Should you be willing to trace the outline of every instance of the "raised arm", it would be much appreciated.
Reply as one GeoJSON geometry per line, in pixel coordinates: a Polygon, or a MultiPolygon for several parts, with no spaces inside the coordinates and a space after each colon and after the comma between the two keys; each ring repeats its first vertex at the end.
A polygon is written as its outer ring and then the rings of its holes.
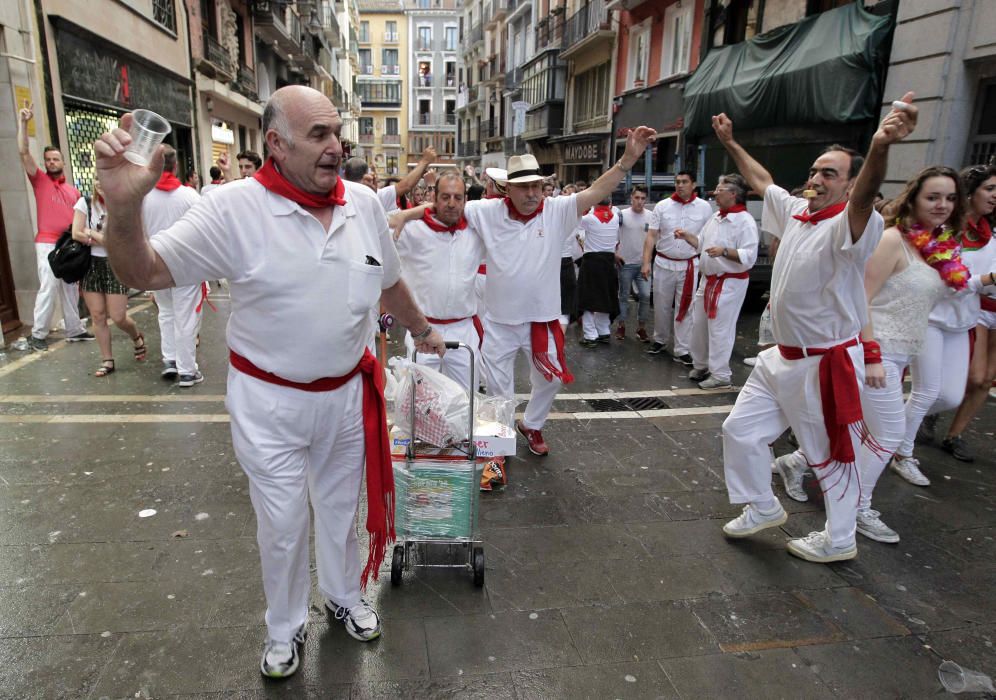
{"type": "Polygon", "coordinates": [[[737,169],[744,177],[755,192],[763,196],[768,186],[774,184],[773,179],[769,172],[744,149],[740,144],[735,141],[733,134],[733,121],[724,113],[712,117],[712,126],[717,137],[736,164],[737,169]]]}
{"type": "Polygon", "coordinates": [[[437,157],[436,150],[431,145],[424,150],[419,162],[416,167],[395,185],[396,192],[399,197],[405,195],[413,189],[422,177],[426,170],[437,157]]]}
{"type": "Polygon", "coordinates": [[[118,279],[127,286],[137,289],[162,289],[174,286],[174,281],[166,264],[150,244],[144,233],[141,216],[142,199],[154,186],[160,177],[163,166],[163,147],[159,147],[148,166],[138,166],[127,161],[123,154],[131,139],[129,132],[132,117],[130,113],[122,116],[119,127],[102,135],[94,144],[97,171],[107,204],[108,216],[104,231],[104,237],[110,263],[118,279]]]}
{"type": "Polygon", "coordinates": [[[618,162],[603,174],[588,188],[576,196],[578,211],[579,216],[611,195],[617,186],[645,152],[648,146],[653,143],[656,138],[656,131],[649,127],[641,126],[631,130],[627,138],[625,152],[618,162]]]}
{"type": "Polygon", "coordinates": [[[894,107],[883,119],[874,135],[867,155],[850,193],[848,208],[849,223],[853,242],[859,241],[874,210],[875,197],[886,175],[888,151],[891,145],[902,140],[914,131],[918,116],[918,109],[912,105],[914,92],[907,92],[901,99],[902,107],[894,107]]]}
{"type": "Polygon", "coordinates": [[[27,175],[30,177],[35,175],[39,169],[37,164],[29,150],[27,131],[27,123],[32,119],[33,115],[32,105],[31,104],[19,110],[19,116],[17,132],[17,141],[18,149],[22,165],[27,175]]]}

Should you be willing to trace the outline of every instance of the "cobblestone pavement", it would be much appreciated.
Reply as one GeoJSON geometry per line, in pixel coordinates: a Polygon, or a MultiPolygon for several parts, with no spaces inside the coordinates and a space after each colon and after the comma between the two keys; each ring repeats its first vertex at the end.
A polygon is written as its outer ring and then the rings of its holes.
{"type": "MultiPolygon", "coordinates": [[[[207,381],[189,390],[161,381],[155,351],[143,365],[132,362],[126,339],[115,331],[119,371],[102,380],[91,377],[100,360],[96,345],[55,343],[45,354],[9,352],[0,369],[0,659],[0,696],[52,698],[216,697],[609,698],[925,698],[943,695],[936,671],[943,658],[996,675],[996,607],[993,603],[996,512],[992,400],[966,437],[980,456],[974,464],[960,464],[932,446],[917,447],[932,487],[916,488],[887,472],[876,494],[876,507],[903,538],[897,546],[859,539],[859,558],[829,567],[806,563],[785,553],[785,540],[821,528],[823,517],[817,484],[807,481],[810,503],[796,503],[775,489],[791,516],[784,527],[743,541],[727,541],[719,528],[740,509],[728,504],[723,483],[719,427],[736,394],[699,392],[669,356],[648,357],[634,339],[593,350],[579,348],[572,330],[568,357],[578,381],[558,400],[546,431],[552,454],[509,460],[510,486],[482,497],[481,518],[487,558],[486,586],[474,589],[467,572],[417,569],[392,589],[385,571],[369,595],[384,618],[384,636],[370,645],[358,644],[327,618],[316,594],[300,673],[284,683],[265,682],[258,670],[264,604],[247,482],[234,459],[224,405],[226,299],[205,316],[200,355],[207,381]]],[[[746,379],[742,356],[753,351],[757,314],[744,314],[735,357],[735,383],[746,379]]],[[[159,346],[153,306],[137,297],[132,309],[153,350],[159,346]]]]}

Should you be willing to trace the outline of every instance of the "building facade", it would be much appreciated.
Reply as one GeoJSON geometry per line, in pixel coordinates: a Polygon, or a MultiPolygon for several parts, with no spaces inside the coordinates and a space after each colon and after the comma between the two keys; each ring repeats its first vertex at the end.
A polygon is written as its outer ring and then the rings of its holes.
{"type": "Polygon", "coordinates": [[[480,81],[485,53],[484,48],[484,35],[483,4],[482,0],[464,0],[461,17],[460,46],[460,61],[458,65],[458,75],[459,83],[456,108],[457,112],[457,161],[461,166],[472,165],[480,171],[483,134],[481,124],[484,112],[483,105],[486,100],[480,81]]]}
{"type": "Polygon", "coordinates": [[[459,19],[456,0],[406,0],[405,10],[409,48],[411,53],[408,64],[409,98],[407,106],[408,129],[407,150],[407,164],[413,166],[419,160],[424,149],[430,146],[435,147],[439,164],[453,164],[456,156],[456,103],[458,91],[459,19]]]}
{"type": "Polygon", "coordinates": [[[403,107],[408,100],[409,49],[406,18],[401,0],[360,0],[359,7],[358,49],[360,69],[357,86],[364,113],[359,119],[359,152],[376,170],[380,177],[397,177],[405,172],[408,123],[407,112],[403,107]]]}

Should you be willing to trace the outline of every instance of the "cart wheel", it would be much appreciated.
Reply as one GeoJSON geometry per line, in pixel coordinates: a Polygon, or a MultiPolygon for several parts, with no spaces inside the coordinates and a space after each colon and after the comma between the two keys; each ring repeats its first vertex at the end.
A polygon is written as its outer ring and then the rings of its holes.
{"type": "Polygon", "coordinates": [[[393,551],[391,569],[391,581],[392,585],[397,586],[401,584],[404,567],[404,545],[395,545],[393,551]]]}
{"type": "Polygon", "coordinates": [[[480,587],[484,585],[485,567],[485,555],[482,547],[474,547],[472,555],[473,580],[475,587],[480,587]]]}

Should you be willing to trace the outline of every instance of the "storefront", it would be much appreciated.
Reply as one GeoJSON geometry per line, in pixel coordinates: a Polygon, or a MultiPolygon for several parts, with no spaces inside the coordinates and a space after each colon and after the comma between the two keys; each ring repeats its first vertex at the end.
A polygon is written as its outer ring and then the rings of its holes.
{"type": "Polygon", "coordinates": [[[563,137],[563,142],[559,144],[563,150],[563,166],[560,173],[560,179],[563,184],[583,180],[589,183],[598,178],[606,169],[606,159],[608,151],[609,134],[599,134],[594,139],[591,135],[563,137]]]}

